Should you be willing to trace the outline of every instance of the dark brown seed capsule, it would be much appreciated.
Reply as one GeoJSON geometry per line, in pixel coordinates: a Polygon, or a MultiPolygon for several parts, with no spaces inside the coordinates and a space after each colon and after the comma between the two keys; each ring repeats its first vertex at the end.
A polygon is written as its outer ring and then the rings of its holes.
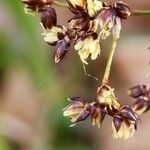
{"type": "Polygon", "coordinates": [[[117,131],[119,130],[123,121],[123,118],[119,115],[115,115],[113,118],[114,125],[117,131]]]}
{"type": "Polygon", "coordinates": [[[41,14],[41,20],[42,24],[45,29],[50,29],[54,26],[56,26],[57,22],[57,20],[56,13],[54,8],[49,7],[45,9],[41,14]]]}
{"type": "Polygon", "coordinates": [[[124,106],[124,107],[121,112],[122,116],[132,121],[140,121],[140,119],[138,115],[128,106],[124,106]]]}
{"type": "Polygon", "coordinates": [[[139,85],[135,86],[129,89],[128,92],[129,95],[134,98],[138,98],[138,97],[143,95],[143,96],[147,94],[148,94],[150,89],[149,90],[149,86],[145,85],[139,85]]]}
{"type": "Polygon", "coordinates": [[[59,40],[57,44],[56,43],[55,52],[55,63],[57,63],[61,61],[63,59],[67,52],[70,45],[70,43],[68,43],[64,38],[63,40],[59,40]]]}

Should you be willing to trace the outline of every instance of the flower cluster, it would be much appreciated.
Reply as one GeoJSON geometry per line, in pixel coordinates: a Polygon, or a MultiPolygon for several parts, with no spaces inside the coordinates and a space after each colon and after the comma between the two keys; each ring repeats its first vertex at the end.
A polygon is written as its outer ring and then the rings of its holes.
{"type": "Polygon", "coordinates": [[[125,3],[121,2],[117,2],[110,4],[112,5],[107,5],[107,4],[98,0],[94,0],[70,1],[68,0],[69,5],[71,11],[76,15],[71,19],[69,21],[69,28],[73,30],[74,31],[76,36],[75,41],[75,47],[74,45],[75,50],[77,50],[82,62],[86,64],[88,64],[86,60],[90,55],[92,60],[95,60],[100,54],[101,49],[100,42],[102,39],[106,39],[110,34],[112,32],[114,38],[119,38],[120,34],[121,26],[121,20],[126,18],[131,15],[129,14],[131,13],[129,8],[125,3]]]}
{"type": "Polygon", "coordinates": [[[131,13],[129,7],[125,3],[121,2],[115,2],[109,5],[99,0],[65,0],[68,4],[69,9],[74,15],[68,22],[68,27],[60,26],[62,25],[57,25],[57,18],[55,10],[51,5],[56,1],[52,0],[22,0],[25,5],[25,9],[27,13],[32,12],[37,12],[41,14],[41,23],[43,27],[44,31],[43,35],[45,36],[44,39],[49,45],[55,46],[54,50],[55,62],[57,63],[63,59],[70,46],[71,41],[74,41],[74,48],[78,53],[82,62],[88,65],[87,60],[90,56],[93,61],[100,55],[101,47],[101,40],[106,39],[112,32],[113,38],[119,38],[120,34],[121,26],[121,20],[126,19],[131,13]]]}
{"type": "Polygon", "coordinates": [[[138,85],[133,87],[128,90],[128,93],[131,97],[136,99],[135,103],[131,106],[126,105],[122,105],[115,96],[114,89],[109,86],[108,82],[109,80],[110,70],[114,52],[116,48],[117,40],[120,36],[122,20],[127,18],[131,15],[131,11],[127,4],[120,1],[108,4],[99,0],[66,0],[67,6],[74,16],[68,21],[68,25],[67,27],[57,24],[57,17],[55,9],[51,6],[57,1],[53,0],[21,0],[25,5],[25,12],[29,14],[39,13],[41,17],[41,23],[43,30],[44,41],[50,45],[54,47],[54,55],[56,63],[60,62],[64,57],[68,51],[73,40],[74,44],[74,48],[77,52],[83,64],[88,64],[87,60],[89,57],[93,60],[99,57],[101,50],[101,42],[109,36],[112,35],[112,46],[106,67],[101,87],[98,87],[96,100],[90,103],[86,102],[83,98],[79,97],[74,97],[67,99],[71,102],[64,110],[64,116],[70,117],[73,124],[70,126],[73,126],[80,122],[81,122],[90,117],[92,125],[96,125],[100,127],[106,115],[112,116],[112,124],[111,128],[112,130],[113,138],[120,138],[127,139],[132,136],[137,128],[137,124],[141,121],[140,120],[139,116],[150,109],[150,87],[146,85],[138,85]]]}
{"type": "Polygon", "coordinates": [[[150,94],[150,89],[148,86],[144,85],[139,85],[129,89],[128,94],[129,92],[129,95],[137,99],[133,106],[121,105],[119,101],[117,99],[114,93],[114,90],[109,86],[104,85],[104,86],[99,87],[97,91],[97,100],[90,103],[85,102],[82,97],[76,97],[70,98],[71,104],[64,109],[64,116],[67,116],[71,118],[71,122],[73,122],[73,126],[74,125],[88,118],[89,117],[91,117],[91,121],[92,125],[97,125],[99,128],[106,115],[108,115],[112,117],[112,125],[111,129],[112,129],[113,138],[119,138],[128,139],[128,138],[133,136],[134,133],[137,128],[137,123],[139,123],[140,119],[138,115],[149,110],[150,106],[150,102],[149,98],[150,94]]]}

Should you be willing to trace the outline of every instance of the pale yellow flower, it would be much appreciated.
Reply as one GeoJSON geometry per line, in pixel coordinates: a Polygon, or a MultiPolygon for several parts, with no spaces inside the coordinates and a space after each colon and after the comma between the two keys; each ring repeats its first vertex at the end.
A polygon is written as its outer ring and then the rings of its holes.
{"type": "Polygon", "coordinates": [[[77,50],[82,62],[86,64],[88,64],[86,60],[91,54],[91,59],[94,60],[99,56],[100,52],[100,46],[99,39],[93,39],[93,37],[91,36],[88,37],[83,40],[79,40],[75,46],[75,50],[77,50]]]}
{"type": "Polygon", "coordinates": [[[61,33],[63,31],[59,28],[54,26],[55,27],[53,27],[49,30],[45,30],[43,34],[45,37],[44,36],[44,41],[51,44],[52,43],[54,43],[58,41],[59,40],[58,37],[58,33],[61,33]]]}
{"type": "Polygon", "coordinates": [[[68,2],[70,2],[75,8],[77,6],[84,7],[86,3],[86,0],[68,0],[68,2]]]}
{"type": "Polygon", "coordinates": [[[95,16],[98,11],[103,8],[103,2],[102,2],[98,0],[87,0],[87,8],[89,16],[91,17],[95,16]]]}
{"type": "Polygon", "coordinates": [[[135,132],[135,122],[130,121],[131,124],[130,125],[123,121],[121,125],[121,126],[117,132],[117,130],[114,125],[114,123],[112,123],[112,134],[114,139],[119,139],[119,138],[123,139],[127,139],[131,137],[133,137],[133,136],[135,132]]]}

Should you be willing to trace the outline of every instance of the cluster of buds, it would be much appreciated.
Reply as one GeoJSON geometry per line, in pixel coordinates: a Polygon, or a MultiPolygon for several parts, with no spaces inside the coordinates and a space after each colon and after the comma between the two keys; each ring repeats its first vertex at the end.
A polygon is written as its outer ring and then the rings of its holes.
{"type": "Polygon", "coordinates": [[[135,98],[137,98],[137,100],[133,106],[121,105],[119,101],[117,99],[114,93],[114,90],[109,86],[104,85],[104,86],[99,87],[97,91],[97,97],[96,101],[89,103],[85,102],[84,98],[78,97],[74,97],[69,99],[72,103],[64,109],[64,116],[67,116],[71,118],[71,123],[72,121],[74,126],[75,125],[80,122],[81,122],[89,117],[91,117],[91,121],[92,125],[97,125],[99,128],[106,115],[108,115],[112,117],[112,128],[111,126],[113,138],[118,139],[118,138],[127,139],[133,136],[136,129],[137,129],[137,125],[140,121],[140,119],[138,115],[149,110],[150,106],[150,102],[149,98],[150,94],[150,89],[148,86],[144,85],[139,85],[129,89],[129,95],[135,98]]]}
{"type": "Polygon", "coordinates": [[[43,27],[44,31],[43,35],[45,36],[44,39],[47,43],[55,47],[54,54],[56,63],[63,59],[70,46],[71,41],[74,41],[74,48],[78,53],[81,59],[84,64],[88,64],[87,60],[90,56],[92,60],[94,60],[99,57],[101,49],[101,45],[100,44],[102,39],[106,39],[112,32],[113,38],[119,38],[120,34],[121,26],[121,19],[127,19],[128,15],[129,17],[131,13],[129,6],[122,2],[115,2],[111,4],[107,4],[98,0],[65,0],[68,4],[69,10],[75,15],[68,22],[68,27],[60,26],[62,25],[57,25],[57,18],[55,10],[51,5],[56,1],[52,0],[22,0],[25,5],[25,9],[27,13],[32,12],[37,12],[41,14],[41,23],[43,27]]]}

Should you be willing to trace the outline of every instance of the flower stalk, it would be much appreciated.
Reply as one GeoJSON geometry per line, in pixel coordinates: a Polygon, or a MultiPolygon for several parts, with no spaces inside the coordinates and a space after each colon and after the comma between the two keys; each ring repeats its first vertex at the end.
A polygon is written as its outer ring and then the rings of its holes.
{"type": "Polygon", "coordinates": [[[55,0],[53,4],[59,7],[61,7],[68,8],[68,4],[66,3],[55,0]]]}
{"type": "Polygon", "coordinates": [[[150,16],[150,10],[133,10],[131,14],[131,16],[150,16]]]}
{"type": "MultiPolygon", "coordinates": [[[[146,10],[132,10],[131,15],[132,16],[150,16],[150,9],[146,10]]],[[[60,1],[55,0],[53,4],[59,7],[61,7],[68,8],[68,4],[63,2],[58,2],[60,1]]]]}
{"type": "Polygon", "coordinates": [[[109,55],[106,67],[103,78],[102,83],[102,85],[107,85],[109,80],[110,73],[112,64],[113,57],[116,49],[117,43],[118,38],[113,38],[112,43],[112,44],[109,55]]]}

